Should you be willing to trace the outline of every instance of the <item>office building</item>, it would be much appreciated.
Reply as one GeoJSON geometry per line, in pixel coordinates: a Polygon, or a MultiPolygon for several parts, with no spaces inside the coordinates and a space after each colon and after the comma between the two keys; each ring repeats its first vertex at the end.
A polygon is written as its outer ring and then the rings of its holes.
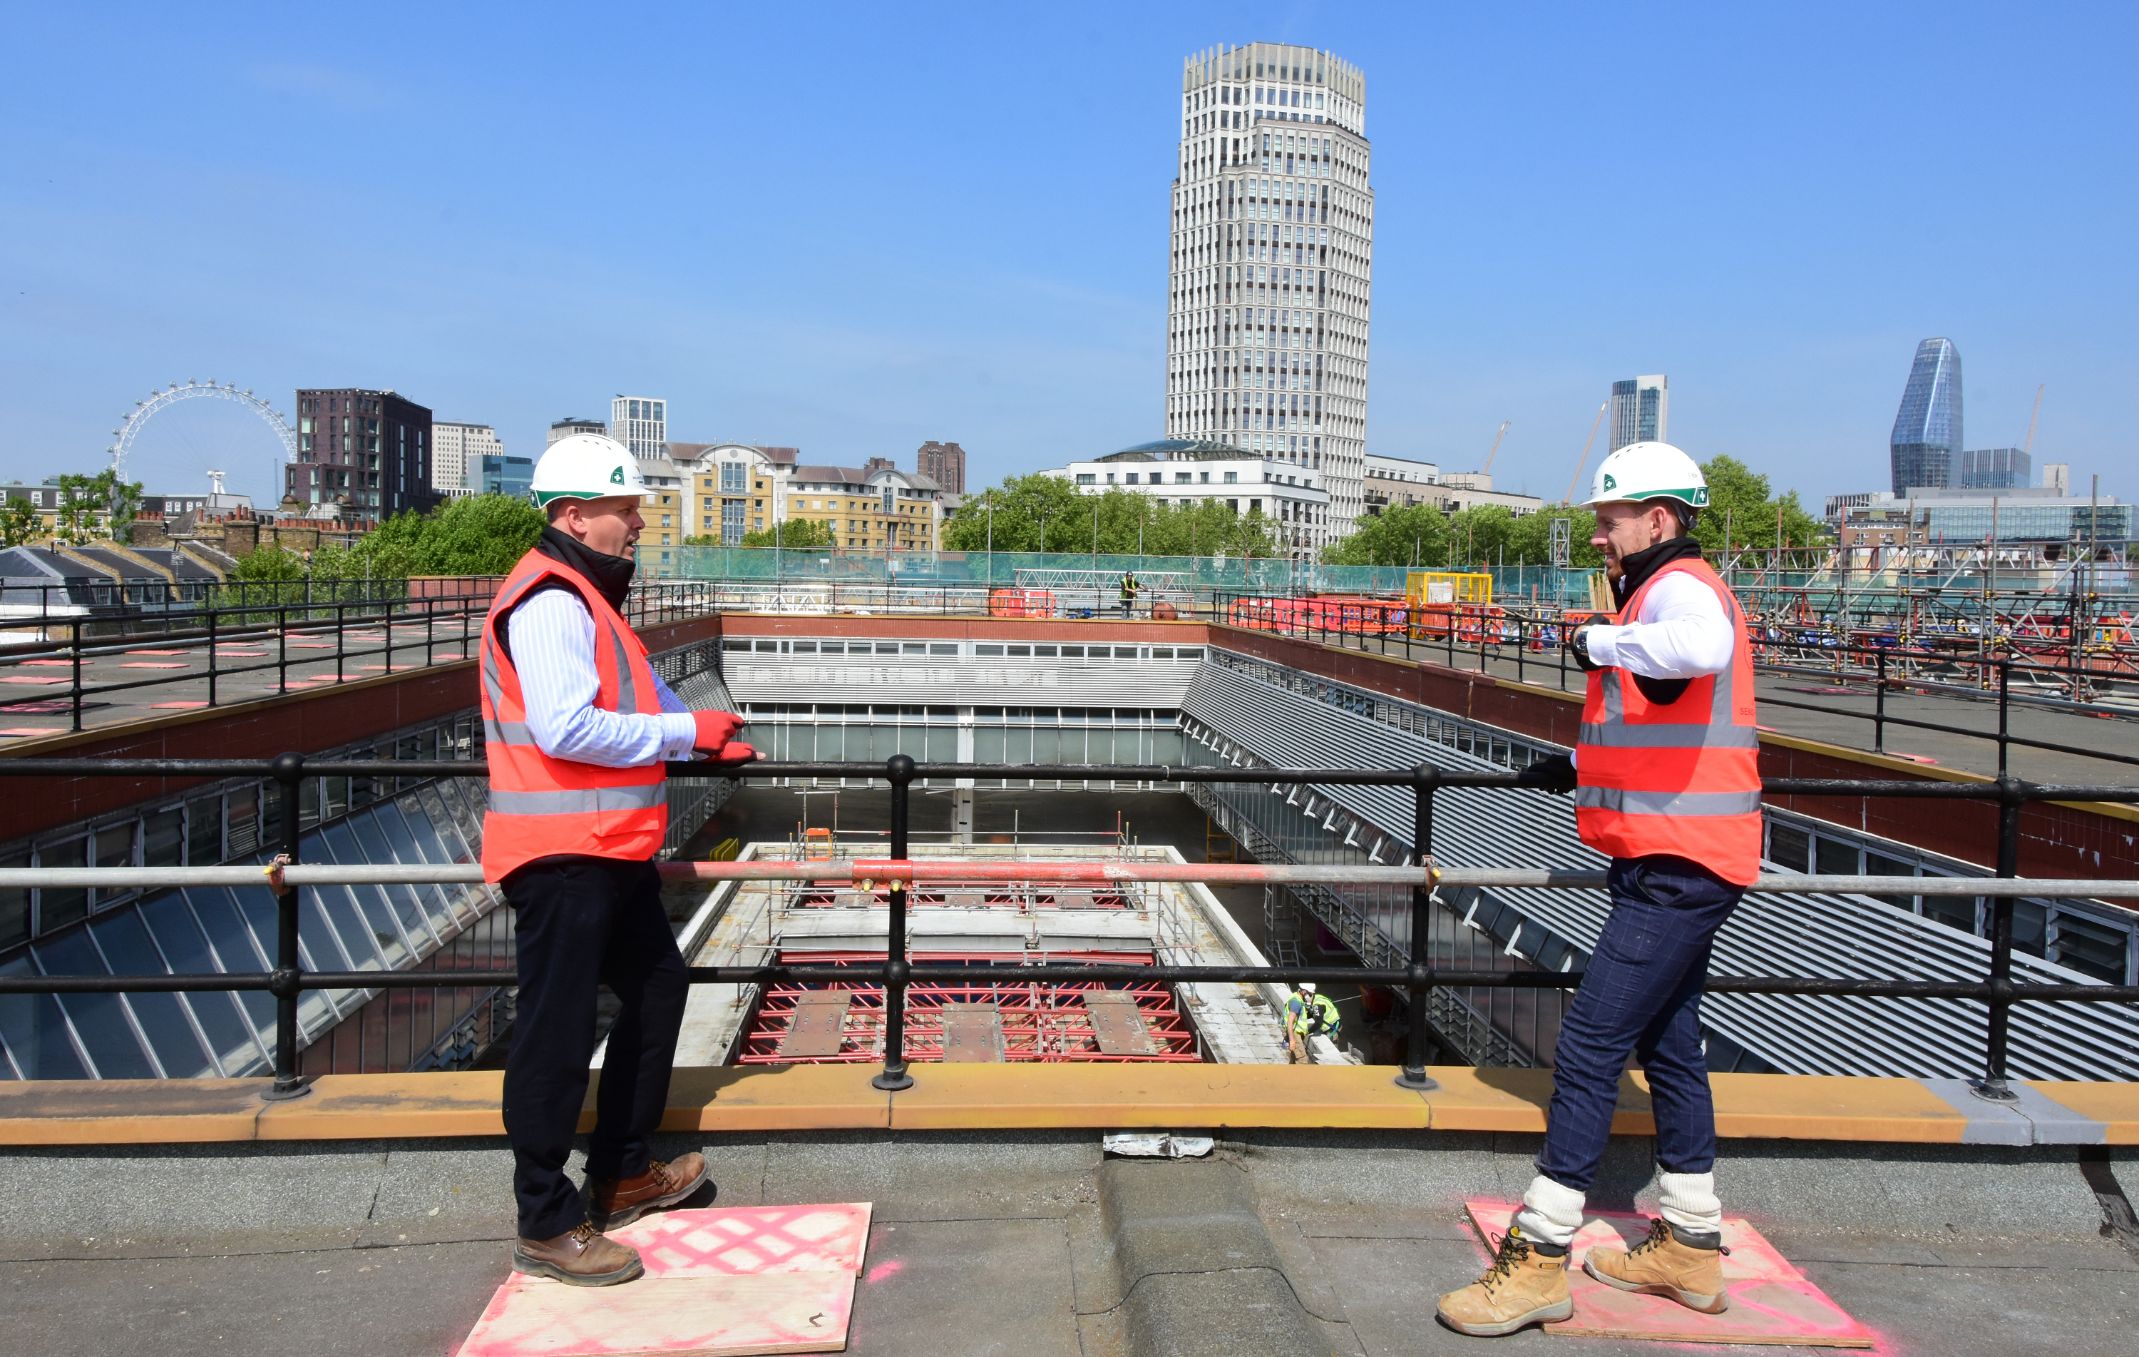
{"type": "Polygon", "coordinates": [[[917,450],[916,465],[919,473],[932,479],[946,494],[962,496],[965,492],[966,474],[966,452],[957,442],[943,443],[928,440],[917,450]]]}
{"type": "Polygon", "coordinates": [[[1374,198],[1364,117],[1364,77],[1358,68],[1316,49],[1273,42],[1200,51],[1185,62],[1180,111],[1180,144],[1172,196],[1165,432],[1170,440],[1217,443],[1309,472],[1328,493],[1330,521],[1347,527],[1365,511],[1363,484],[1368,404],[1368,351],[1374,198]]]}
{"type": "Polygon", "coordinates": [[[1946,338],[1929,338],[1919,343],[1889,443],[1892,492],[1903,496],[1911,489],[1951,487],[1962,446],[1963,432],[1962,374],[1957,348],[1946,338]]]}
{"type": "Polygon", "coordinates": [[[1363,484],[1365,513],[1377,516],[1388,508],[1436,503],[1435,489],[1441,481],[1440,464],[1369,453],[1365,456],[1363,484]]]}
{"type": "Polygon", "coordinates": [[[1957,489],[2008,489],[2028,486],[2030,482],[2030,455],[2018,447],[1967,450],[1961,456],[1957,489]]]}
{"type": "Polygon", "coordinates": [[[434,419],[431,476],[432,488],[445,498],[465,497],[478,493],[481,480],[482,457],[495,455],[502,456],[504,450],[493,426],[434,419]]]}
{"type": "Polygon", "coordinates": [[[297,460],[286,468],[285,497],[307,506],[309,516],[343,515],[377,522],[409,510],[427,511],[441,498],[432,487],[430,463],[433,412],[389,390],[339,389],[301,389],[296,393],[299,447],[297,460]]]}
{"type": "Polygon", "coordinates": [[[1615,381],[1612,388],[1610,406],[1611,439],[1608,451],[1615,451],[1632,443],[1648,441],[1668,442],[1668,378],[1663,373],[1615,381]]]}
{"type": "Polygon", "coordinates": [[[533,458],[504,454],[501,451],[481,453],[472,465],[475,472],[475,488],[479,493],[532,499],[533,458]]]}
{"type": "Polygon", "coordinates": [[[663,399],[618,395],[613,400],[609,435],[622,443],[638,458],[666,458],[666,403],[663,399]]]}
{"type": "Polygon", "coordinates": [[[549,428],[545,446],[554,444],[563,438],[580,434],[607,436],[608,426],[600,420],[571,417],[552,422],[549,428]]]}
{"type": "Polygon", "coordinates": [[[2061,495],[2070,494],[2070,464],[2060,463],[2045,463],[2042,482],[2044,487],[2053,489],[2061,495]]]}
{"type": "Polygon", "coordinates": [[[1176,508],[1193,509],[1214,501],[1238,515],[1261,514],[1276,541],[1297,559],[1309,559],[1330,539],[1331,499],[1322,475],[1292,462],[1215,442],[1168,439],[1143,444],[1044,473],[1070,480],[1084,494],[1101,494],[1118,487],[1176,508]]]}

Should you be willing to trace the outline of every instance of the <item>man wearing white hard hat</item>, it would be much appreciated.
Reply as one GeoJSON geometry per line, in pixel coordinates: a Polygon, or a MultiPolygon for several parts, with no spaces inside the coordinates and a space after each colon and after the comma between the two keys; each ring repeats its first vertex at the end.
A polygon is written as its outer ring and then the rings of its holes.
{"type": "Polygon", "coordinates": [[[1584,624],[1567,641],[1589,680],[1575,753],[1542,760],[1525,772],[1533,786],[1574,791],[1578,833],[1586,844],[1610,857],[1610,914],[1560,1029],[1545,1143],[1532,1181],[1489,1270],[1479,1282],[1441,1297],[1439,1318],[1457,1331],[1489,1337],[1572,1317],[1566,1259],[1609,1137],[1620,1077],[1631,1055],[1645,1070],[1654,1110],[1662,1217],[1632,1249],[1592,1248],[1583,1263],[1588,1275],[1618,1289],[1663,1295],[1704,1314],[1729,1306],[1721,1271],[1721,1206],[1713,1186],[1714,1120],[1698,1008],[1713,939],[1759,871],[1762,820],[1753,670],[1745,621],[1731,592],[1689,535],[1709,496],[1700,467],[1676,446],[1648,441],[1617,449],[1599,467],[1589,500],[1598,524],[1591,543],[1602,553],[1620,607],[1610,622],[1584,624]]]}
{"type": "Polygon", "coordinates": [[[664,1109],[688,986],[652,862],[667,834],[665,763],[699,755],[737,765],[756,755],[734,738],[742,723],[733,713],[691,710],[653,671],[646,650],[623,617],[647,487],[631,452],[607,437],[580,433],[549,446],[533,470],[532,491],[549,524],[500,586],[482,630],[479,667],[491,790],[482,846],[486,881],[501,883],[515,916],[518,996],[504,1087],[504,1123],[515,1157],[516,1269],[580,1286],[628,1281],[644,1271],[636,1252],[600,1232],[686,1200],[710,1186],[704,1157],[693,1151],[668,1164],[651,1158],[650,1138],[664,1109]],[[598,988],[606,983],[622,1009],[608,1037],[583,1197],[565,1172],[586,1090],[595,1037],[598,988]]]}

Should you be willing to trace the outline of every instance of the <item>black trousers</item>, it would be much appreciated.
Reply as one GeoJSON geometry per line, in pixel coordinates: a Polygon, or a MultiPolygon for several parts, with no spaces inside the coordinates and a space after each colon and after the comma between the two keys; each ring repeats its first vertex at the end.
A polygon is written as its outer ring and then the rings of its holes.
{"type": "Polygon", "coordinates": [[[520,1237],[544,1240],[571,1230],[587,1218],[586,1204],[565,1173],[585,1097],[595,1040],[598,986],[608,984],[622,1008],[609,1035],[587,1161],[589,1178],[632,1177],[647,1170],[650,1138],[664,1110],[688,987],[686,971],[661,901],[658,877],[652,863],[581,857],[541,858],[512,873],[503,884],[507,903],[515,910],[518,1000],[504,1083],[503,1120],[515,1159],[514,1181],[520,1237]]]}

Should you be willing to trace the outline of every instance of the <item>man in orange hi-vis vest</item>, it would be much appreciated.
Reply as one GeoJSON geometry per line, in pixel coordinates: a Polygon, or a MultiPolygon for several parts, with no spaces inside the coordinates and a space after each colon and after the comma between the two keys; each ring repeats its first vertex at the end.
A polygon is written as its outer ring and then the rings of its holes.
{"type": "Polygon", "coordinates": [[[756,754],[734,738],[742,723],[733,713],[690,710],[659,678],[622,612],[633,573],[642,497],[649,493],[632,453],[606,436],[574,435],[548,447],[533,472],[532,488],[550,523],[500,586],[483,627],[479,664],[490,790],[482,853],[486,881],[499,882],[514,913],[518,996],[504,1085],[504,1123],[514,1154],[518,1227],[514,1268],[579,1286],[626,1282],[644,1271],[635,1251],[600,1232],[711,1189],[705,1157],[693,1151],[667,1163],[651,1159],[650,1138],[664,1109],[688,986],[652,862],[668,830],[664,763],[699,755],[739,765],[756,754]],[[582,1195],[565,1173],[588,1083],[600,985],[613,991],[621,1009],[609,1035],[582,1195]]]}
{"type": "Polygon", "coordinates": [[[1488,1272],[1477,1282],[1441,1297],[1438,1317],[1457,1331],[1489,1337],[1572,1317],[1566,1261],[1609,1136],[1620,1076],[1632,1055],[1645,1070],[1654,1108],[1661,1217],[1632,1249],[1592,1248],[1583,1262],[1587,1274],[1618,1289],[1663,1295],[1704,1314],[1729,1306],[1721,1271],[1721,1207],[1713,1184],[1714,1120],[1698,1010],[1713,939],[1761,868],[1762,820],[1753,668],[1744,619],[1733,595],[1688,535],[1708,497],[1702,470],[1684,452],[1667,444],[1643,441],[1614,450],[1600,465],[1588,504],[1597,515],[1595,536],[1621,607],[1611,621],[1579,627],[1568,642],[1588,679],[1575,754],[1543,760],[1525,771],[1532,785],[1573,793],[1582,842],[1610,857],[1611,912],[1564,1019],[1555,1053],[1555,1083],[1538,1170],[1488,1272]]]}

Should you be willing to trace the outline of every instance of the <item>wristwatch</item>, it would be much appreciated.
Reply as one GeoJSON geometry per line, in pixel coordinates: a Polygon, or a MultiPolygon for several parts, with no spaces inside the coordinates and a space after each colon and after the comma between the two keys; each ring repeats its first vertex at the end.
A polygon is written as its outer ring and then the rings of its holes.
{"type": "Polygon", "coordinates": [[[1574,631],[1570,638],[1569,645],[1580,667],[1585,670],[1592,670],[1598,667],[1589,654],[1588,633],[1592,624],[1585,624],[1574,631]]]}

